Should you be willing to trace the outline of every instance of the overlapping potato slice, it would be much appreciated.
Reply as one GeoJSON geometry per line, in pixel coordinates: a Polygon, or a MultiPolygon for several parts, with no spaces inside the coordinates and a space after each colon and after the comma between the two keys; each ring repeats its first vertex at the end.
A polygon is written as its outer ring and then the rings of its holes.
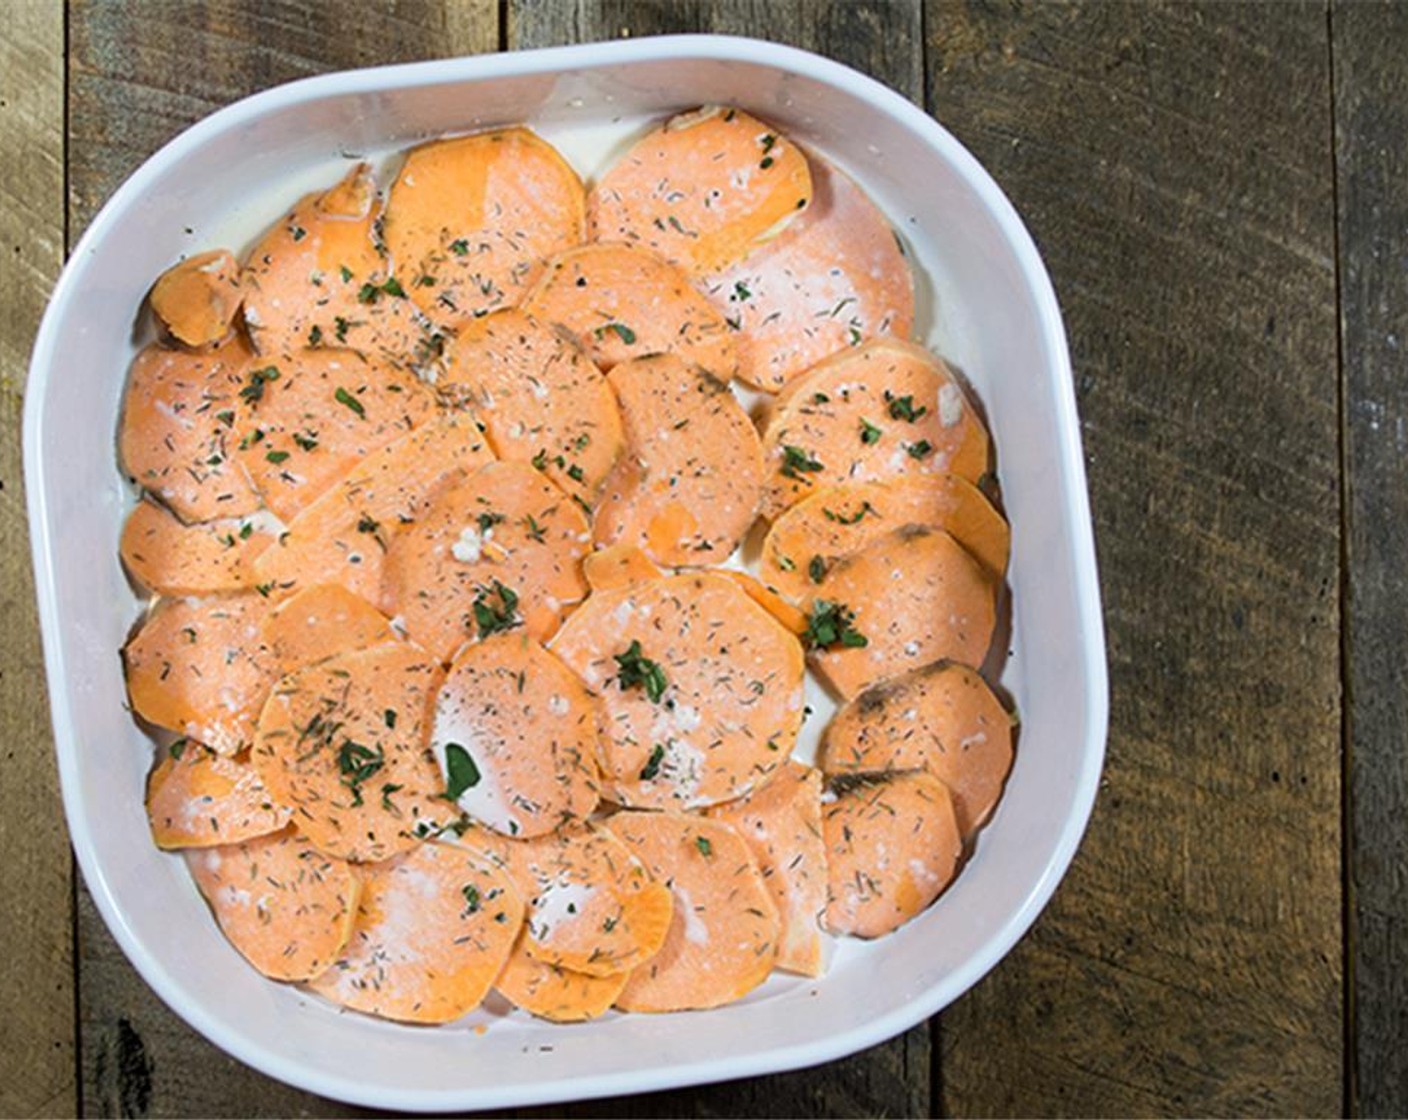
{"type": "Polygon", "coordinates": [[[281,981],[306,981],[324,972],[347,944],[359,895],[359,878],[348,863],[321,852],[291,827],[278,833],[237,844],[190,851],[186,857],[194,878],[230,943],[262,974],[281,981]]]}
{"type": "Polygon", "coordinates": [[[713,1007],[741,998],[764,980],[776,962],[781,925],[773,899],[746,844],[729,824],[689,814],[626,811],[611,817],[608,827],[644,865],[653,879],[669,885],[674,897],[674,911],[664,944],[656,955],[635,970],[616,1004],[627,1011],[662,1012],[713,1007]]]}
{"type": "Polygon", "coordinates": [[[329,854],[359,862],[383,860],[411,848],[447,814],[439,795],[443,787],[427,742],[431,703],[441,674],[436,661],[411,643],[393,642],[332,656],[287,675],[277,683],[261,716],[251,759],[274,800],[294,808],[294,822],[310,841],[329,854]]]}
{"type": "Polygon", "coordinates": [[[240,437],[234,428],[242,412],[241,390],[245,388],[253,355],[238,334],[218,346],[194,352],[148,346],[138,354],[129,372],[119,430],[119,457],[127,474],[188,522],[241,517],[258,509],[260,498],[233,457],[240,437]]]}
{"type": "Polygon", "coordinates": [[[198,740],[223,755],[235,754],[253,741],[256,721],[276,676],[260,630],[270,602],[253,592],[206,599],[167,599],[159,601],[124,651],[129,694],[135,712],[151,723],[198,740]]]}
{"type": "Polygon", "coordinates": [[[673,567],[723,562],[736,548],[755,518],[762,491],[762,453],[756,429],[725,383],[671,354],[621,362],[608,377],[619,400],[628,450],[607,482],[593,525],[598,545],[634,544],[660,564],[673,567]]]}
{"type": "Polygon", "coordinates": [[[401,527],[389,543],[385,560],[382,603],[389,612],[403,620],[408,634],[446,662],[463,643],[522,626],[533,639],[544,640],[555,631],[567,606],[580,600],[586,591],[580,564],[588,549],[589,525],[579,506],[529,466],[519,463],[492,463],[440,491],[413,523],[401,527]]]}
{"type": "Polygon", "coordinates": [[[777,400],[762,437],[767,483],[761,512],[772,519],[817,489],[841,483],[883,482],[915,477],[937,478],[951,473],[975,482],[988,470],[989,446],[987,431],[959,382],[943,362],[918,346],[892,338],[880,338],[832,356],[788,384],[777,400]]]}
{"type": "Polygon", "coordinates": [[[265,519],[257,516],[187,524],[153,501],[139,501],[125,523],[119,547],[121,558],[129,574],[145,587],[158,594],[196,596],[251,589],[257,584],[253,561],[276,540],[265,519]]]}
{"type": "Polygon", "coordinates": [[[628,982],[631,974],[623,972],[608,976],[593,976],[547,964],[528,955],[521,939],[495,982],[495,989],[517,1007],[537,1017],[560,1023],[582,1022],[599,1017],[611,1009],[628,982]]]}
{"type": "Polygon", "coordinates": [[[305,666],[335,655],[392,641],[397,637],[388,619],[369,603],[339,584],[312,584],[288,596],[271,611],[264,623],[264,635],[280,674],[287,675],[305,666]]]}
{"type": "Polygon", "coordinates": [[[981,665],[991,641],[996,621],[996,586],[991,577],[947,532],[909,525],[883,537],[829,569],[824,586],[825,596],[811,601],[808,638],[812,665],[847,700],[877,683],[942,659],[981,665]]]}
{"type": "Polygon", "coordinates": [[[439,490],[495,459],[485,439],[469,414],[441,414],[366,457],[360,464],[293,519],[274,547],[264,552],[255,563],[260,582],[284,590],[336,582],[367,601],[382,606],[383,569],[388,543],[399,527],[414,520],[439,490]]]}
{"type": "Polygon", "coordinates": [[[947,786],[926,772],[914,772],[852,781],[837,791],[836,799],[823,807],[822,824],[826,853],[828,900],[822,921],[830,932],[872,938],[888,934],[927,908],[954,877],[963,844],[947,786]]]}
{"type": "Polygon", "coordinates": [[[245,393],[249,413],[239,439],[237,458],[270,509],[287,522],[371,454],[432,417],[435,405],[430,391],[417,378],[382,362],[369,360],[350,350],[303,350],[252,372],[250,386],[258,391],[245,393]]]}
{"type": "Polygon", "coordinates": [[[863,693],[837,713],[826,732],[821,765],[828,774],[925,770],[942,780],[951,793],[959,831],[966,838],[985,822],[999,799],[1013,759],[1013,719],[976,669],[954,662],[939,662],[863,693]]]}
{"type": "Polygon", "coordinates": [[[291,809],[274,801],[247,758],[219,755],[198,743],[182,739],[165,750],[147,782],[146,809],[154,841],[162,849],[177,849],[238,843],[281,830],[290,821],[291,809]]]}
{"type": "Polygon", "coordinates": [[[842,484],[819,489],[791,507],[773,523],[764,542],[759,563],[760,578],[800,604],[826,594],[826,574],[837,561],[855,553],[886,534],[909,524],[946,530],[999,581],[1005,574],[1011,536],[1006,522],[977,487],[957,475],[947,475],[940,478],[905,479],[887,483],[842,484]]]}
{"type": "Polygon", "coordinates": [[[816,977],[824,970],[819,917],[827,902],[827,878],[821,826],[821,772],[790,759],[767,783],[743,798],[707,809],[705,815],[731,824],[747,844],[773,897],[781,922],[776,965],[782,969],[816,977]]]}
{"type": "Polygon", "coordinates": [[[228,336],[243,299],[240,266],[229,251],[221,249],[202,253],[188,258],[171,267],[159,277],[151,292],[150,299],[153,312],[174,338],[190,346],[199,347],[218,342],[228,336]]]}
{"type": "Polygon", "coordinates": [[[518,309],[505,309],[467,323],[446,350],[444,370],[436,385],[443,395],[456,402],[468,404],[484,425],[499,459],[533,464],[568,494],[592,504],[623,448],[622,422],[612,390],[596,367],[564,332],[540,322],[518,309]]]}
{"type": "Polygon", "coordinates": [[[621,804],[644,808],[696,808],[743,796],[764,779],[790,755],[802,717],[803,661],[799,642],[729,576],[710,572],[693,572],[593,593],[565,624],[551,648],[599,695],[603,710],[603,767],[606,795],[621,804]]]}
{"type": "Polygon", "coordinates": [[[775,392],[824,358],[880,334],[909,338],[914,316],[913,278],[891,227],[854,181],[819,157],[810,159],[814,195],[811,203],[781,234],[763,244],[739,262],[704,279],[703,286],[715,304],[738,329],[739,379],[760,390],[775,392]]]}
{"type": "Polygon", "coordinates": [[[385,240],[404,288],[435,322],[457,328],[473,317],[517,302],[538,261],[582,241],[584,229],[584,189],[576,173],[552,146],[525,128],[512,128],[429,143],[411,150],[391,190],[384,223],[385,240]]]}
{"type": "Polygon", "coordinates": [[[595,702],[575,675],[522,629],[494,635],[466,647],[453,661],[436,698],[430,745],[446,779],[447,796],[474,820],[502,834],[527,838],[543,835],[571,821],[586,819],[599,801],[598,753],[599,727],[595,702]]]}
{"type": "Polygon", "coordinates": [[[507,875],[481,854],[462,847],[428,841],[402,856],[361,869],[362,890],[350,938],[343,954],[308,986],[345,1007],[397,1021],[432,1024],[449,1022],[474,1009],[487,994],[507,961],[523,921],[523,904],[507,875]]]}
{"type": "Polygon", "coordinates": [[[596,241],[625,241],[643,244],[693,273],[705,274],[730,266],[797,217],[812,198],[812,180],[805,155],[781,133],[746,113],[727,107],[711,106],[674,117],[635,143],[603,177],[588,198],[588,234],[596,241]]]}
{"type": "Polygon", "coordinates": [[[523,298],[521,307],[540,321],[558,324],[569,332],[597,366],[607,371],[622,361],[658,353],[673,353],[727,382],[737,371],[737,350],[733,330],[686,273],[647,249],[625,244],[604,243],[574,248],[547,261],[540,278],[523,298]]]}

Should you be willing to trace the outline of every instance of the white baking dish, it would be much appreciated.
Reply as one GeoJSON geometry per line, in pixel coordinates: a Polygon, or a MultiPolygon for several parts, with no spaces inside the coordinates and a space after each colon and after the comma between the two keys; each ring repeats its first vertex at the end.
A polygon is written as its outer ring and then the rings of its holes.
{"type": "Polygon", "coordinates": [[[1032,241],[1006,198],[973,158],[933,120],[887,88],[836,63],[769,43],[721,37],[667,37],[332,74],[277,88],[221,110],[172,141],[126,181],[90,226],[61,277],[35,344],[25,414],[25,466],[45,655],[67,819],[85,880],[114,935],[147,981],[188,1022],[231,1054],[273,1076],[315,1092],[387,1110],[483,1109],[632,1092],[776,1071],[830,1060],[886,1039],[944,1007],[984,975],[1028,928],[1055,889],[1079,842],[1096,790],[1106,736],[1107,688],[1099,598],[1078,426],[1063,328],[1051,286],[1032,241]],[[614,1015],[586,1026],[555,1027],[493,1007],[451,1027],[419,1030],[340,1013],[312,996],[263,980],[223,941],[179,860],[152,847],[141,803],[152,748],[127,713],[118,651],[140,608],[116,558],[119,527],[133,498],[115,463],[114,434],[125,370],[140,341],[135,312],[150,281],[182,253],[226,243],[239,250],[301,190],[329,181],[348,153],[380,153],[442,133],[526,120],[560,145],[584,173],[599,167],[641,119],[713,101],[733,102],[769,120],[849,169],[893,219],[920,274],[920,335],[963,370],[987,406],[1013,531],[1014,640],[1003,682],[1023,713],[1018,759],[1003,803],[955,886],[926,914],[886,940],[838,945],[823,980],[776,977],[738,1006],[662,1017],[614,1015]]]}

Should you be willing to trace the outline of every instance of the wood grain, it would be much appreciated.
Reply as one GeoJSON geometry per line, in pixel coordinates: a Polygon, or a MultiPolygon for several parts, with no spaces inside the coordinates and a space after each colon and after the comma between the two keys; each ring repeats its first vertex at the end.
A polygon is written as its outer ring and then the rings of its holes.
{"type": "MultiPolygon", "coordinates": [[[[93,0],[75,0],[69,7],[69,209],[74,239],[124,177],[171,136],[230,101],[279,83],[335,69],[481,52],[498,46],[497,4],[492,0],[378,0],[351,5],[281,2],[180,3],[169,0],[116,4],[93,0]]],[[[86,893],[79,892],[78,949],[80,961],[81,1103],[88,1115],[212,1116],[361,1115],[358,1110],[291,1089],[243,1066],[207,1043],[160,1003],[115,945],[86,893]]]]}
{"type": "Polygon", "coordinates": [[[927,9],[930,107],[992,170],[1028,221],[1052,271],[1069,329],[1090,474],[1109,641],[1113,717],[1105,782],[1084,847],[1050,909],[1016,951],[942,1020],[943,1110],[960,1115],[1338,1114],[1344,1108],[1341,999],[1339,522],[1333,183],[1326,16],[1322,6],[1110,3],[1085,6],[972,4],[927,9]]]}
{"type": "MultiPolygon", "coordinates": [[[[917,102],[922,100],[922,39],[917,2],[831,2],[752,0],[644,2],[584,0],[574,3],[542,3],[537,0],[511,0],[507,9],[507,41],[511,49],[655,34],[702,32],[755,36],[794,45],[826,55],[865,71],[917,102]]],[[[928,1025],[921,1025],[901,1037],[840,1062],[810,1070],[736,1082],[581,1104],[567,1110],[572,1116],[925,1116],[931,1112],[931,1046],[928,1025]]]]}
{"type": "Polygon", "coordinates": [[[1349,1043],[1358,1114],[1374,1116],[1408,1115],[1408,809],[1408,665],[1401,650],[1408,630],[1408,597],[1404,592],[1404,558],[1408,553],[1408,392],[1403,351],[1408,342],[1408,160],[1402,141],[1408,126],[1408,74],[1400,48],[1408,38],[1408,11],[1399,5],[1341,4],[1332,10],[1340,262],[1348,601],[1346,634],[1351,806],[1351,854],[1354,1029],[1349,1043]]]}
{"type": "Polygon", "coordinates": [[[21,418],[30,349],[47,298],[62,264],[64,248],[63,19],[59,8],[34,0],[24,0],[5,9],[5,34],[0,35],[0,608],[7,622],[0,648],[0,745],[5,773],[0,785],[0,891],[0,945],[4,946],[0,996],[6,1019],[0,1056],[0,1116],[70,1115],[76,1110],[71,857],[59,809],[59,796],[35,607],[21,465],[21,418]]]}

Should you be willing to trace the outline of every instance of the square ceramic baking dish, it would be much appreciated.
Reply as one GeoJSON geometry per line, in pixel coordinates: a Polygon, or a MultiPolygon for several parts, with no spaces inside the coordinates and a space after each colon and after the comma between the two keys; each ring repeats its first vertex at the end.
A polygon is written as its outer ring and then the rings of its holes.
{"type": "MultiPolygon", "coordinates": [[[[377,1108],[438,1111],[499,1108],[741,1077],[819,1063],[885,1040],[949,1004],[994,966],[1037,917],[1071,860],[1092,807],[1106,740],[1107,680],[1092,535],[1068,356],[1058,306],[1038,253],[1011,204],[974,159],[932,119],[887,88],[832,61],[769,43],[720,37],[667,37],[332,74],[271,90],[217,112],[165,146],[128,180],[91,224],[59,281],[35,344],[25,414],[25,467],[46,664],[68,827],[89,889],[118,942],[159,996],[195,1028],[248,1065],[308,1090],[377,1108]],[[223,940],[180,860],[152,846],[141,801],[152,748],[127,711],[119,650],[141,607],[116,558],[120,524],[135,497],[116,466],[114,438],[126,368],[141,342],[137,313],[150,281],[183,253],[225,244],[239,251],[301,191],[332,181],[351,154],[379,156],[432,136],[525,121],[560,146],[585,176],[605,165],[646,120],[711,101],[737,103],[833,159],[862,183],[893,221],[918,272],[918,336],[963,370],[988,410],[1012,532],[1013,631],[1002,683],[1023,715],[1016,764],[1004,799],[957,883],[924,915],[883,941],[835,945],[822,980],[776,976],[741,1003],[713,1011],[663,1016],[611,1015],[593,1023],[562,1028],[493,1006],[449,1027],[413,1029],[341,1012],[302,991],[263,980],[223,940]]],[[[801,749],[815,746],[820,713],[801,749]]]]}

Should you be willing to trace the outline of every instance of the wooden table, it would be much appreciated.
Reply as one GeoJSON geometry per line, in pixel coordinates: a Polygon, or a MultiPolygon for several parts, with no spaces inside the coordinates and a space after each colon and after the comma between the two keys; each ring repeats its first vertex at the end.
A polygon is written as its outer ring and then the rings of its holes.
{"type": "Polygon", "coordinates": [[[577,1115],[1066,1114],[1391,1114],[1408,1112],[1408,667],[1403,562],[1408,543],[1408,379],[1401,351],[1408,339],[1408,8],[1358,4],[1037,4],[790,0],[365,0],[332,6],[278,0],[192,4],[9,1],[0,17],[0,594],[6,624],[0,648],[0,899],[0,1114],[343,1115],[351,1110],[273,1083],[223,1056],[167,1012],[124,962],[75,876],[58,814],[23,514],[18,425],[29,345],[64,252],[116,185],[165,139],[228,101],[283,81],[337,68],[667,31],[735,32],[798,44],[865,70],[931,110],[988,166],[1025,216],[1050,265],[1070,333],[1094,505],[1110,651],[1112,724],[1105,784],[1083,849],[1046,915],[995,973],[940,1017],[877,1049],[816,1070],[561,1110],[577,1115]]]}

